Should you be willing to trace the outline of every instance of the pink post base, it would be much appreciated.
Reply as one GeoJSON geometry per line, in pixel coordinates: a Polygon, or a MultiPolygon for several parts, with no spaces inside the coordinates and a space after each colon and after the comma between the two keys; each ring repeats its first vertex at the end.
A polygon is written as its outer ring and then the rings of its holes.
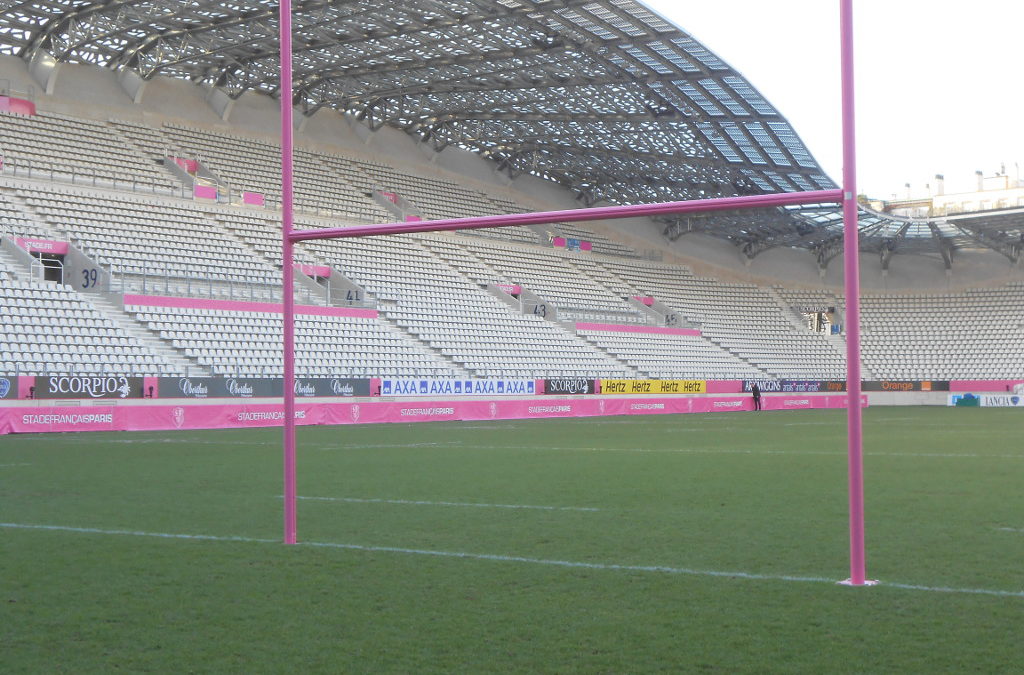
{"type": "Polygon", "coordinates": [[[851,586],[872,586],[879,585],[879,581],[866,579],[859,583],[855,583],[853,580],[848,578],[842,581],[836,583],[840,585],[851,586]]]}

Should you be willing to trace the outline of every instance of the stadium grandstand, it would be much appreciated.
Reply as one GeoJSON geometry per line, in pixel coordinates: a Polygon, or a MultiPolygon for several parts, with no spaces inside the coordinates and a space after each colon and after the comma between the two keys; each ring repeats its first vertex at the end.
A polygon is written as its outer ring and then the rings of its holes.
{"type": "MultiPolygon", "coordinates": [[[[281,202],[276,19],[274,3],[6,2],[0,18],[0,151],[1,374],[9,378],[112,375],[142,378],[276,378],[281,374],[281,202]]],[[[301,2],[295,10],[296,225],[311,228],[836,188],[786,120],[742,75],[682,30],[633,0],[538,2],[531,0],[402,3],[301,2]]],[[[787,380],[842,380],[845,371],[840,212],[834,204],[691,216],[308,242],[298,245],[299,378],[787,380]]],[[[860,220],[865,379],[1004,380],[1024,377],[1020,337],[1024,319],[1024,281],[1018,263],[1024,239],[1024,206],[915,218],[884,213],[865,201],[860,220]]]]}
{"type": "MultiPolygon", "coordinates": [[[[288,92],[288,1],[254,0],[5,0],[0,8],[0,673],[870,673],[1021,672],[1024,533],[1019,406],[1024,409],[1024,181],[978,175],[979,193],[874,200],[853,190],[853,0],[841,0],[844,186],[825,172],[781,112],[726,60],[638,0],[292,0],[293,85],[288,92]]],[[[720,11],[730,32],[742,23],[762,34],[759,56],[785,40],[733,3],[678,3],[720,11]]],[[[802,40],[814,29],[791,5],[749,2],[767,17],[799,27],[800,69],[817,56],[802,40]]],[[[901,94],[858,102],[927,114],[935,103],[901,94]]],[[[900,53],[871,34],[872,46],[899,67],[900,53]]],[[[939,14],[960,28],[972,8],[939,14]]],[[[915,50],[927,24],[906,27],[915,50]]],[[[947,87],[958,102],[978,89],[947,87]]]]}

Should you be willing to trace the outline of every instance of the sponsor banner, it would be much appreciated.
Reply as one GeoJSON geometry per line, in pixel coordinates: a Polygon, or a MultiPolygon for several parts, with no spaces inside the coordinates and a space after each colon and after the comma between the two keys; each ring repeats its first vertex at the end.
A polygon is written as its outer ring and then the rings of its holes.
{"type": "Polygon", "coordinates": [[[517,284],[495,284],[496,287],[500,289],[504,292],[510,295],[517,295],[521,294],[522,290],[521,286],[517,284]]]}
{"type": "Polygon", "coordinates": [[[706,393],[707,387],[707,381],[689,380],[641,380],[601,379],[601,394],[631,395],[636,394],[699,394],[706,393]]]}
{"type": "MultiPolygon", "coordinates": [[[[282,380],[278,378],[265,378],[255,379],[202,377],[176,378],[163,377],[158,379],[158,398],[273,398],[283,396],[282,380]]],[[[326,378],[297,378],[295,384],[295,392],[298,397],[370,396],[370,381],[366,379],[326,378]]]]}
{"type": "Polygon", "coordinates": [[[792,380],[781,379],[783,380],[743,380],[743,392],[752,392],[752,386],[756,383],[762,393],[800,393],[833,392],[841,392],[847,389],[844,381],[792,380]]]}
{"type": "Polygon", "coordinates": [[[883,391],[950,391],[950,381],[905,381],[881,380],[879,381],[866,381],[862,383],[862,390],[874,392],[883,391]]]}
{"type": "Polygon", "coordinates": [[[980,407],[980,399],[977,395],[970,393],[964,393],[962,394],[951,394],[948,398],[948,405],[958,407],[980,407]]]}
{"type": "Polygon", "coordinates": [[[59,255],[64,255],[68,253],[69,249],[69,242],[30,238],[19,238],[16,239],[17,245],[29,252],[49,253],[59,255]]]}
{"type": "MultiPolygon", "coordinates": [[[[739,397],[616,399],[597,397],[569,400],[520,399],[395,402],[389,401],[319,403],[301,401],[296,404],[295,418],[298,425],[326,425],[542,418],[728,412],[749,410],[750,398],[739,397]]],[[[44,432],[210,429],[282,426],[284,418],[283,405],[239,402],[221,405],[182,404],[176,405],[69,407],[0,408],[0,434],[44,432]]],[[[779,396],[765,399],[764,410],[812,408],[844,408],[847,398],[841,394],[803,397],[779,396]]],[[[865,396],[861,404],[868,405],[865,396]]]]}
{"type": "Polygon", "coordinates": [[[243,204],[262,206],[265,206],[265,198],[263,193],[243,191],[242,196],[243,204]]]}
{"type": "Polygon", "coordinates": [[[297,378],[295,384],[295,394],[300,397],[367,397],[371,395],[371,383],[369,379],[334,378],[297,378]]]}
{"type": "Polygon", "coordinates": [[[1024,407],[1024,397],[1016,394],[996,395],[988,394],[984,394],[979,397],[981,407],[1024,407]]]}
{"type": "Polygon", "coordinates": [[[560,378],[556,379],[545,379],[542,394],[567,395],[573,395],[594,394],[596,391],[595,381],[591,379],[581,378],[560,378]]]}
{"type": "Polygon", "coordinates": [[[449,378],[403,378],[399,379],[382,378],[380,396],[420,396],[481,395],[534,395],[536,391],[536,382],[531,379],[470,379],[464,380],[449,378]]]}
{"type": "Polygon", "coordinates": [[[12,376],[8,377],[0,377],[0,400],[7,399],[16,399],[18,396],[18,386],[17,378],[12,376]]]}
{"type": "Polygon", "coordinates": [[[116,399],[139,398],[143,397],[143,377],[112,376],[38,376],[34,378],[34,397],[38,399],[72,398],[85,399],[116,399]]]}
{"type": "Polygon", "coordinates": [[[159,398],[263,398],[283,396],[282,380],[278,378],[221,378],[205,377],[171,378],[159,378],[159,398]]]}

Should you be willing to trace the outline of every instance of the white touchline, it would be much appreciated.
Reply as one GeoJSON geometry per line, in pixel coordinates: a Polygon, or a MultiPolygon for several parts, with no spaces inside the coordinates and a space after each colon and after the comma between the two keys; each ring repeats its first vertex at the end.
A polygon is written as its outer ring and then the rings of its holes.
{"type": "Polygon", "coordinates": [[[0,464],[0,467],[11,467],[30,466],[33,464],[29,463],[8,463],[6,464],[0,464]]]}
{"type": "Polygon", "coordinates": [[[1000,527],[995,528],[1000,531],[1003,531],[1019,533],[1024,533],[1024,529],[1018,528],[1000,527]]]}
{"type": "MultiPolygon", "coordinates": [[[[492,554],[325,542],[299,542],[296,546],[426,556],[516,563],[604,571],[641,572],[751,580],[838,584],[835,579],[823,577],[767,574],[736,571],[707,570],[660,565],[637,565],[572,561],[492,554]]],[[[153,532],[36,524],[10,523],[0,522],[0,528],[52,531],[199,541],[281,544],[280,540],[274,539],[233,536],[153,532]]],[[[1024,591],[1014,591],[993,589],[943,587],[901,583],[885,582],[883,586],[905,590],[955,594],[989,595],[999,597],[1024,598],[1024,591]]]]}
{"type": "Polygon", "coordinates": [[[300,500],[355,503],[377,503],[401,505],[412,505],[485,508],[514,509],[561,511],[572,511],[595,512],[600,511],[600,508],[590,507],[532,505],[479,503],[472,503],[437,501],[367,498],[322,497],[316,496],[296,496],[300,500]]]}
{"type": "MultiPolygon", "coordinates": [[[[822,456],[847,457],[845,452],[738,449],[700,448],[625,448],[603,447],[545,447],[529,449],[541,451],[592,452],[664,453],[696,454],[749,455],[777,455],[822,456]]],[[[1024,459],[1024,453],[993,455],[974,453],[919,453],[877,452],[865,451],[863,456],[886,457],[962,458],[997,459],[1024,459]]],[[[488,446],[486,450],[511,450],[524,449],[519,446],[488,446]]]]}

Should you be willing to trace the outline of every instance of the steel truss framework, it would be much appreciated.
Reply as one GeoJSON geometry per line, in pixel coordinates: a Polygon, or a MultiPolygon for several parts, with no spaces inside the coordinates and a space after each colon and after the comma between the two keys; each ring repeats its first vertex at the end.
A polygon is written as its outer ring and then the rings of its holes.
{"type": "MultiPolygon", "coordinates": [[[[374,129],[387,125],[401,128],[439,151],[452,145],[478,152],[510,175],[533,174],[571,188],[583,204],[631,204],[835,189],[790,125],[739,73],[679,28],[632,0],[405,0],[399,4],[380,0],[303,0],[294,4],[294,104],[309,116],[326,106],[355,116],[374,129]]],[[[61,62],[88,63],[117,70],[129,68],[145,80],[162,74],[216,87],[236,98],[251,90],[277,97],[279,85],[277,0],[0,0],[0,52],[28,59],[43,51],[61,62]]],[[[824,265],[840,250],[841,215],[834,205],[685,218],[664,216],[665,234],[671,239],[692,231],[728,239],[750,258],[777,245],[812,249],[824,265]]],[[[990,223],[986,217],[910,222],[864,211],[860,215],[861,247],[887,259],[895,252],[936,255],[949,264],[956,249],[989,247],[1015,261],[1019,258],[1024,219],[1020,214],[990,223]]]]}

